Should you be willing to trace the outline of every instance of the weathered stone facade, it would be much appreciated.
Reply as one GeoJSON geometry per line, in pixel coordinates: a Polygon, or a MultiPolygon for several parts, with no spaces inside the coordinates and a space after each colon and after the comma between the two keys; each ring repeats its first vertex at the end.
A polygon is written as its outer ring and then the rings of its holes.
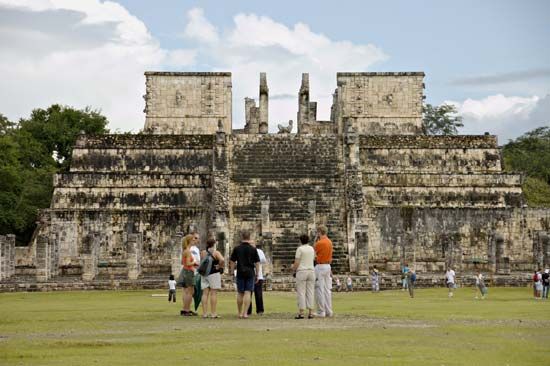
{"type": "Polygon", "coordinates": [[[540,265],[550,265],[550,210],[526,208],[521,188],[521,176],[502,172],[500,153],[495,136],[427,136],[422,133],[423,73],[338,73],[330,121],[317,121],[316,103],[309,100],[309,76],[304,73],[298,95],[297,134],[267,134],[269,92],[265,73],[260,76],[259,107],[253,99],[245,99],[246,122],[244,130],[231,130],[231,78],[229,73],[147,73],[145,134],[130,135],[80,136],[74,148],[70,173],[55,175],[52,206],[42,212],[32,246],[17,253],[13,274],[23,279],[33,278],[48,284],[58,278],[73,278],[98,284],[119,281],[142,282],[179,271],[182,233],[194,228],[218,239],[218,247],[226,256],[237,242],[240,229],[250,229],[273,263],[266,273],[287,274],[301,232],[313,233],[317,224],[327,224],[335,249],[334,272],[365,274],[374,265],[388,274],[398,272],[405,261],[422,273],[439,272],[451,264],[460,272],[480,269],[501,276],[529,271],[540,265]]]}

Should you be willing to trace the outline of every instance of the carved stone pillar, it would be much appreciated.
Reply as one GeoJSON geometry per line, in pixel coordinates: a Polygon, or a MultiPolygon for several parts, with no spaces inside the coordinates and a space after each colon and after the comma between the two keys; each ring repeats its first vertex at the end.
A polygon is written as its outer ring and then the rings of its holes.
{"type": "Polygon", "coordinates": [[[50,275],[50,258],[49,241],[47,236],[43,235],[39,235],[36,242],[36,259],[35,263],[36,269],[36,277],[37,281],[41,282],[49,280],[50,275]]]}
{"type": "Polygon", "coordinates": [[[5,279],[12,277],[15,273],[15,235],[9,234],[4,236],[0,236],[0,280],[5,279]]]}
{"type": "Polygon", "coordinates": [[[550,267],[550,238],[547,232],[540,232],[539,235],[539,241],[541,242],[541,246],[543,251],[543,267],[546,268],[550,267]]]}
{"type": "Polygon", "coordinates": [[[137,280],[141,273],[142,241],[142,234],[129,234],[127,242],[127,261],[128,275],[128,279],[133,280],[137,280]]]}
{"type": "Polygon", "coordinates": [[[82,249],[81,255],[83,267],[82,270],[82,277],[83,281],[91,281],[95,279],[98,273],[98,266],[99,248],[100,244],[99,239],[99,235],[96,233],[91,233],[85,237],[84,242],[82,249]]]}
{"type": "MultiPolygon", "coordinates": [[[[368,240],[368,236],[360,233],[366,229],[362,226],[363,204],[362,179],[359,157],[359,148],[358,137],[350,123],[352,122],[348,120],[345,136],[345,160],[346,164],[345,169],[346,195],[347,223],[348,221],[347,245],[350,271],[355,272],[368,272],[368,267],[364,268],[364,263],[368,263],[368,259],[360,258],[361,268],[357,265],[358,261],[357,257],[358,253],[356,246],[356,238],[368,240]]],[[[368,248],[368,241],[362,244],[368,248]]],[[[360,253],[368,253],[368,250],[360,253]]]]}
{"type": "Polygon", "coordinates": [[[497,274],[510,274],[509,258],[505,256],[505,242],[503,234],[496,234],[495,237],[495,269],[497,274]]]}
{"type": "Polygon", "coordinates": [[[316,229],[317,231],[316,222],[316,201],[311,199],[308,203],[308,218],[307,229],[307,233],[310,237],[310,240],[313,241],[316,235],[316,229]]]}
{"type": "Polygon", "coordinates": [[[226,134],[221,130],[216,133],[216,142],[213,154],[212,190],[213,194],[212,219],[216,237],[218,241],[217,246],[218,250],[224,255],[225,261],[225,272],[227,273],[229,266],[229,219],[229,197],[228,193],[229,187],[229,172],[228,167],[229,163],[227,150],[228,144],[226,134]]]}
{"type": "MultiPolygon", "coordinates": [[[[264,126],[268,126],[269,120],[268,121],[269,95],[269,91],[267,83],[266,73],[260,73],[259,101],[259,117],[260,127],[264,126]]],[[[265,129],[262,128],[260,133],[266,133],[268,132],[261,132],[265,129]]]]}
{"type": "Polygon", "coordinates": [[[171,274],[177,277],[180,271],[182,266],[181,262],[182,258],[182,247],[183,233],[176,233],[172,238],[171,262],[171,274]]]}

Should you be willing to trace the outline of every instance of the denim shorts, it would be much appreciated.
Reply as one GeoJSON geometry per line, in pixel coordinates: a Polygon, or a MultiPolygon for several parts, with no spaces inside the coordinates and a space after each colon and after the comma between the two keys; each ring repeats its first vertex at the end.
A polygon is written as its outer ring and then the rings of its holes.
{"type": "Polygon", "coordinates": [[[236,281],[237,287],[237,291],[241,293],[245,292],[246,291],[250,291],[250,292],[254,291],[254,287],[255,279],[254,277],[248,278],[242,278],[238,276],[237,275],[236,281]]]}

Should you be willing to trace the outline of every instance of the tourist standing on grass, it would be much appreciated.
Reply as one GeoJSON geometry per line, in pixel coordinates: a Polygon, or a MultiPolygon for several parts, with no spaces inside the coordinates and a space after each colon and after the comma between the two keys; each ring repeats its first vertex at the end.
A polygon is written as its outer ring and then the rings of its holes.
{"type": "Polygon", "coordinates": [[[174,278],[174,275],[170,275],[168,283],[169,287],[169,291],[168,302],[173,301],[175,304],[176,300],[176,282],[174,278]]]}
{"type": "MultiPolygon", "coordinates": [[[[263,273],[263,265],[268,263],[266,256],[262,249],[260,244],[256,244],[251,242],[251,244],[256,248],[260,260],[259,271],[257,274],[258,281],[254,284],[254,301],[256,305],[256,313],[261,316],[264,312],[263,295],[264,274],[263,273]]],[[[251,316],[252,311],[252,300],[247,312],[251,316]]]]}
{"type": "Polygon", "coordinates": [[[375,292],[379,292],[379,272],[376,265],[375,265],[371,273],[372,291],[375,292]]]}
{"type": "Polygon", "coordinates": [[[411,270],[409,270],[406,275],[406,279],[408,291],[411,298],[414,298],[414,292],[415,284],[417,277],[415,271],[411,270]]]}
{"type": "Polygon", "coordinates": [[[257,273],[259,273],[259,269],[260,261],[257,250],[251,245],[250,232],[244,229],[241,234],[241,243],[236,247],[233,250],[230,257],[230,273],[233,273],[236,266],[236,268],[237,299],[238,314],[239,318],[248,318],[247,312],[250,305],[251,298],[251,294],[254,289],[254,285],[257,281],[257,273]]]}
{"type": "Polygon", "coordinates": [[[543,285],[542,287],[542,275],[540,272],[540,267],[539,270],[534,272],[536,273],[533,276],[533,294],[537,300],[541,298],[543,285]]]}
{"type": "MultiPolygon", "coordinates": [[[[476,284],[476,288],[478,289],[481,294],[481,299],[485,299],[487,292],[488,292],[487,289],[486,285],[485,285],[483,276],[481,272],[479,272],[475,277],[476,284]]],[[[477,292],[476,290],[476,294],[475,299],[478,299],[477,292]]]]}
{"type": "Polygon", "coordinates": [[[347,291],[352,292],[353,290],[353,282],[351,277],[348,273],[348,275],[346,279],[346,285],[347,291]]]}
{"type": "Polygon", "coordinates": [[[336,276],[335,279],[335,289],[338,293],[340,291],[341,287],[341,282],[338,276],[336,276]]]}
{"type": "Polygon", "coordinates": [[[191,302],[193,298],[194,290],[194,282],[195,270],[198,264],[192,254],[190,248],[194,241],[195,235],[191,234],[184,237],[182,247],[183,245],[182,261],[183,271],[182,269],[183,275],[182,283],[183,287],[183,309],[180,314],[184,316],[193,316],[198,314],[190,310],[191,302]]]}
{"type": "Polygon", "coordinates": [[[331,240],[327,237],[328,230],[325,225],[320,225],[317,230],[318,239],[315,244],[314,249],[316,257],[315,275],[318,287],[318,293],[317,300],[318,310],[317,317],[329,317],[333,316],[331,291],[332,289],[331,266],[333,250],[333,246],[331,240]]]}
{"type": "Polygon", "coordinates": [[[402,273],[401,277],[402,281],[402,291],[406,290],[408,287],[407,275],[410,270],[407,263],[404,263],[403,267],[402,268],[402,273]]]}
{"type": "Polygon", "coordinates": [[[212,264],[209,272],[205,276],[201,276],[202,299],[201,299],[203,314],[203,318],[219,318],[216,311],[217,305],[217,291],[221,289],[221,273],[223,273],[224,263],[224,259],[221,253],[215,249],[216,240],[212,238],[207,240],[206,246],[206,250],[202,251],[201,256],[202,260],[208,256],[212,256],[212,264]],[[210,313],[208,313],[208,305],[210,302],[210,313]]]}
{"type": "Polygon", "coordinates": [[[448,289],[448,298],[453,297],[453,292],[456,286],[455,281],[456,276],[455,271],[451,268],[453,267],[449,267],[447,271],[446,270],[445,279],[446,285],[448,289]]]}
{"type": "Polygon", "coordinates": [[[309,242],[309,236],[305,234],[299,237],[301,245],[296,249],[295,260],[292,266],[292,270],[295,272],[298,309],[298,314],[294,319],[303,319],[305,315],[304,314],[306,307],[308,310],[308,318],[313,318],[314,300],[315,279],[314,264],[315,252],[312,246],[308,244],[309,242]]]}
{"type": "Polygon", "coordinates": [[[549,269],[545,269],[544,273],[542,275],[542,283],[543,287],[542,298],[544,299],[548,299],[548,295],[550,284],[550,271],[549,269]]]}

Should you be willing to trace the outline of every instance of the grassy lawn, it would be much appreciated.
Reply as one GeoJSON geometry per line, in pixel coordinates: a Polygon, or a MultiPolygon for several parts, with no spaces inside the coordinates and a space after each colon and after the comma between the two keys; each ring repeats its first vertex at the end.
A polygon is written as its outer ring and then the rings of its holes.
{"type": "Polygon", "coordinates": [[[22,293],[0,294],[0,365],[181,365],[185,364],[208,365],[405,365],[550,365],[550,302],[533,300],[529,288],[491,288],[488,300],[474,300],[474,291],[469,288],[458,289],[452,299],[447,298],[445,289],[418,289],[413,300],[401,291],[387,291],[376,294],[362,292],[333,294],[336,317],[330,319],[294,320],[295,293],[265,292],[266,315],[245,320],[236,319],[235,293],[222,293],[219,302],[220,319],[202,319],[198,317],[180,317],[181,292],[178,288],[178,304],[168,304],[166,297],[151,297],[165,290],[149,291],[22,293]]]}

